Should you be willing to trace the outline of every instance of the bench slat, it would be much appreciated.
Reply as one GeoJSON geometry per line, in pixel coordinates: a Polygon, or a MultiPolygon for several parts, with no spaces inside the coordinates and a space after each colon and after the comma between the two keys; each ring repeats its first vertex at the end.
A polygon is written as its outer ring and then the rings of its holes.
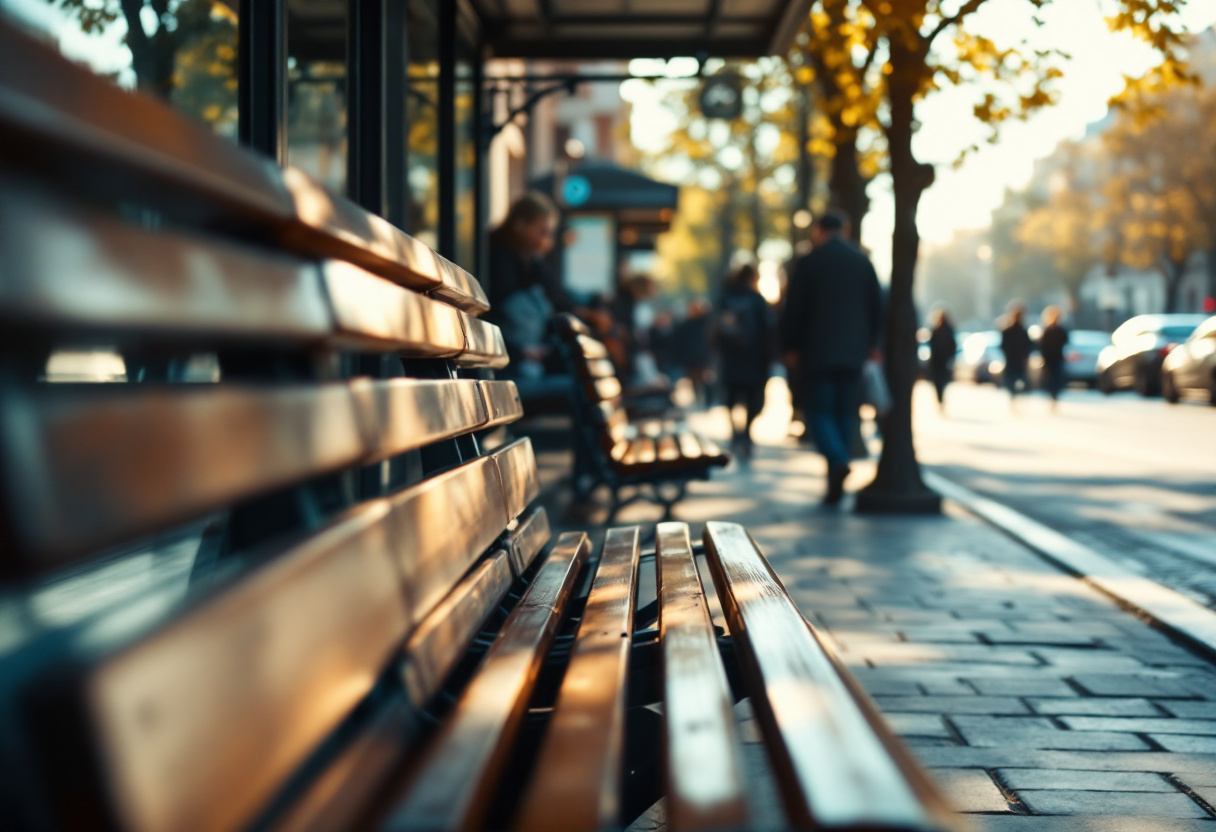
{"type": "Polygon", "coordinates": [[[225,504],[330,471],[386,457],[481,428],[488,420],[477,381],[398,379],[374,382],[363,379],[345,383],[258,388],[230,385],[171,387],[132,385],[47,385],[30,390],[10,389],[0,394],[4,473],[9,483],[11,524],[22,562],[4,564],[5,568],[42,568],[132,536],[195,517],[225,504]]]}
{"type": "Polygon", "coordinates": [[[742,767],[742,751],[727,684],[706,599],[693,556],[687,524],[666,522],[657,525],[656,540],[664,700],[666,763],[666,795],[669,824],[674,829],[748,829],[750,818],[742,767]]]}
{"type": "Polygon", "coordinates": [[[318,341],[330,335],[332,327],[328,305],[312,264],[166,231],[153,233],[96,213],[67,207],[29,190],[4,188],[0,196],[0,313],[10,324],[104,332],[105,343],[112,342],[116,328],[128,336],[151,333],[180,340],[209,336],[211,340],[238,337],[265,340],[318,341]]]}
{"type": "MultiPolygon", "coordinates": [[[[356,379],[350,383],[364,424],[367,437],[367,453],[363,461],[376,461],[439,441],[472,432],[490,425],[490,419],[481,390],[481,383],[462,379],[439,380],[395,379],[383,381],[356,379]]],[[[500,414],[498,422],[511,421],[500,414]]]]}
{"type": "Polygon", "coordinates": [[[495,541],[508,524],[504,494],[498,469],[498,458],[505,450],[493,455],[477,459],[411,487],[395,498],[392,527],[389,531],[400,568],[412,621],[418,623],[442,600],[452,586],[495,541]]]}
{"type": "Polygon", "coordinates": [[[417,775],[386,821],[385,828],[394,832],[424,832],[479,826],[500,776],[511,743],[522,720],[544,655],[552,641],[578,572],[591,547],[584,533],[563,533],[523,599],[514,610],[479,669],[420,762],[417,775]]]}
{"type": "Polygon", "coordinates": [[[0,131],[7,137],[0,158],[18,169],[36,168],[52,176],[66,178],[73,186],[94,185],[107,193],[178,212],[188,203],[197,218],[219,227],[234,227],[243,219],[242,233],[259,232],[305,256],[342,258],[419,290],[430,291],[469,313],[479,314],[489,309],[487,298],[478,283],[456,266],[441,264],[432,250],[349,200],[331,194],[297,168],[280,171],[274,163],[231,144],[157,99],[128,93],[5,24],[0,24],[0,131]]]}
{"type": "Polygon", "coordinates": [[[423,357],[455,357],[466,350],[466,342],[459,310],[402,288],[358,267],[341,261],[329,260],[322,264],[324,282],[333,307],[337,332],[351,341],[379,349],[392,349],[407,355],[423,357]]]}
{"type": "Polygon", "coordinates": [[[602,378],[586,384],[588,397],[595,401],[608,402],[619,398],[623,389],[619,381],[614,375],[614,377],[602,378]]]}
{"type": "Polygon", "coordinates": [[[498,327],[476,318],[462,315],[461,319],[464,327],[465,342],[464,349],[455,359],[455,363],[461,366],[481,366],[493,368],[502,368],[508,364],[509,359],[501,332],[498,327]]]}
{"type": "Polygon", "coordinates": [[[616,371],[611,361],[607,359],[592,359],[581,362],[579,367],[580,373],[584,378],[595,379],[612,377],[616,377],[616,371]]]}
{"type": "Polygon", "coordinates": [[[678,440],[676,436],[669,435],[665,435],[658,438],[656,442],[656,451],[659,464],[665,466],[669,466],[673,464],[678,464],[681,460],[681,454],[678,440]]]}
{"type": "Polygon", "coordinates": [[[513,381],[477,381],[478,387],[481,393],[488,416],[483,428],[488,428],[515,421],[523,417],[523,408],[518,389],[513,381]]]}
{"type": "MultiPolygon", "coordinates": [[[[77,700],[82,724],[92,725],[92,736],[65,734],[63,709],[47,712],[47,733],[39,743],[55,761],[89,756],[83,744],[94,743],[105,769],[94,774],[100,805],[112,805],[118,827],[139,832],[175,829],[220,832],[245,827],[283,780],[366,694],[407,630],[399,574],[390,557],[384,525],[391,511],[388,502],[380,501],[358,508],[333,525],[142,639],[97,664],[65,692],[55,684],[37,694],[41,707],[77,700]]],[[[53,783],[65,767],[49,762],[47,776],[53,783]]]]}
{"type": "Polygon", "coordinates": [[[631,650],[639,552],[639,528],[613,528],[607,532],[597,573],[589,593],[569,663],[532,777],[531,784],[515,822],[515,829],[560,832],[579,832],[619,827],[621,777],[623,770],[626,695],[628,690],[628,661],[631,650]]]}
{"type": "Polygon", "coordinates": [[[543,506],[538,506],[521,519],[518,526],[504,541],[510,555],[512,568],[516,576],[522,575],[528,568],[550,539],[551,529],[546,510],[543,506]]]}
{"type": "Polygon", "coordinates": [[[424,707],[436,693],[451,670],[464,654],[473,638],[505,595],[513,580],[509,553],[499,549],[482,562],[430,613],[413,634],[405,648],[402,676],[410,701],[417,707],[424,707]]]}
{"type": "Polygon", "coordinates": [[[609,359],[610,357],[606,346],[601,342],[585,334],[580,334],[575,339],[578,349],[584,359],[609,359]]]}
{"type": "Polygon", "coordinates": [[[530,439],[526,437],[515,442],[494,454],[494,459],[498,467],[503,487],[508,521],[515,520],[539,494],[539,486],[536,463],[530,439]]]}
{"type": "Polygon", "coordinates": [[[851,694],[831,656],[815,635],[744,528],[735,523],[707,522],[704,537],[716,589],[729,622],[752,703],[760,722],[788,812],[795,825],[828,829],[910,830],[955,828],[940,799],[915,772],[910,758],[882,723],[877,713],[871,713],[851,694]]]}

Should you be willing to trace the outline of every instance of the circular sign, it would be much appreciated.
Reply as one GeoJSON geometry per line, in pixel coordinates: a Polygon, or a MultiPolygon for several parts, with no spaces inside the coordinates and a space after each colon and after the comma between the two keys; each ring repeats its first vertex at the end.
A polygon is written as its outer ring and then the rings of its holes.
{"type": "Polygon", "coordinates": [[[730,119],[738,118],[742,111],[741,79],[733,73],[723,73],[707,80],[702,87],[699,100],[700,109],[705,118],[730,119]]]}
{"type": "Polygon", "coordinates": [[[562,199],[569,207],[578,207],[586,203],[590,197],[592,189],[589,181],[583,176],[575,174],[565,177],[562,186],[562,199]]]}

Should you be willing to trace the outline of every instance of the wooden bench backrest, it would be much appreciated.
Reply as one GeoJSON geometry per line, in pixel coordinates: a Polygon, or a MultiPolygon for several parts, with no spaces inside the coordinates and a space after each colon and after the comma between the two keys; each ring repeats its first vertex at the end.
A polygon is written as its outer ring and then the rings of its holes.
{"type": "Polygon", "coordinates": [[[474,435],[523,414],[513,383],[459,376],[460,368],[497,368],[507,363],[500,332],[475,316],[489,308],[475,279],[419,242],[290,169],[284,171],[214,136],[151,99],[125,93],[0,23],[0,426],[0,615],[21,611],[31,622],[0,655],[0,802],[19,825],[222,832],[270,818],[287,790],[384,688],[413,706],[426,705],[515,578],[527,569],[550,535],[543,510],[527,511],[539,489],[527,439],[484,453],[474,435]],[[128,377],[105,384],[63,381],[47,368],[70,350],[98,350],[121,358],[128,377]],[[182,370],[202,360],[205,379],[182,370]]]}

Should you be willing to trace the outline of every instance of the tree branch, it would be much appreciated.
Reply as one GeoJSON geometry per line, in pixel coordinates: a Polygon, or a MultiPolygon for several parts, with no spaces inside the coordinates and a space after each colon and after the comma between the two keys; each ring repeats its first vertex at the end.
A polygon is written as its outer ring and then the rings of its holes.
{"type": "Polygon", "coordinates": [[[943,18],[937,25],[925,38],[926,46],[934,41],[936,37],[951,26],[960,24],[965,18],[978,10],[988,0],[968,0],[955,15],[943,18]]]}

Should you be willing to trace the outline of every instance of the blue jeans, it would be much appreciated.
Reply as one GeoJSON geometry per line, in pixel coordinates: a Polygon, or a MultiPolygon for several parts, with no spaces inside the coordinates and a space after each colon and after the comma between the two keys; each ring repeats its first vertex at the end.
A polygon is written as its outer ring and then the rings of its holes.
{"type": "Polygon", "coordinates": [[[833,369],[809,374],[804,380],[805,410],[809,428],[818,449],[832,468],[847,466],[850,460],[849,439],[857,429],[861,370],[843,369],[833,369]]]}

